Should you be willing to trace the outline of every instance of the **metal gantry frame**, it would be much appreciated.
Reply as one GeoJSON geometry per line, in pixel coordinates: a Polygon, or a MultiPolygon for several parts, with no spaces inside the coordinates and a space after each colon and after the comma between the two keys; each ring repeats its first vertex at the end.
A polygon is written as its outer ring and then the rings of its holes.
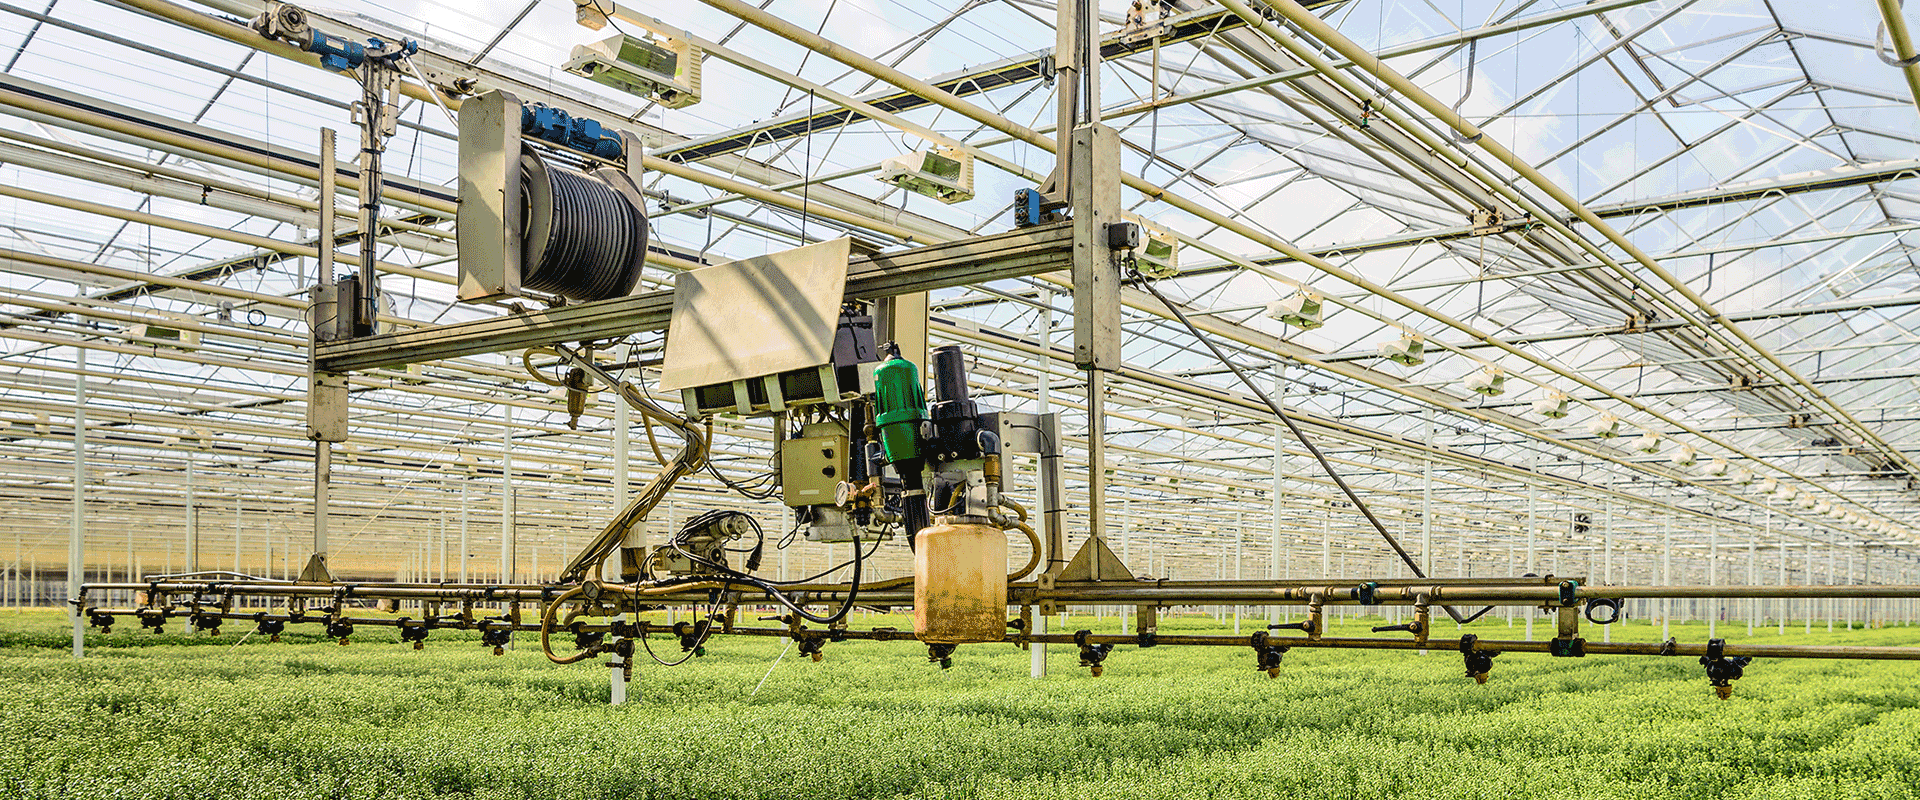
{"type": "MultiPolygon", "coordinates": [[[[1844,44],[1806,30],[1768,2],[1755,3],[1776,25],[1720,24],[1683,2],[1618,2],[1440,21],[1459,34],[1389,42],[1351,21],[1331,33],[1308,6],[1190,3],[1173,12],[1167,36],[1131,35],[1109,16],[1100,37],[1110,95],[1129,99],[1101,109],[1121,133],[1128,205],[1184,234],[1193,268],[1169,290],[1242,363],[1293,365],[1288,404],[1375,504],[1401,511],[1439,548],[1508,572],[1482,545],[1532,532],[1566,553],[1605,546],[1651,558],[1668,527],[1704,552],[1742,542],[1788,557],[1804,541],[1910,559],[1917,513],[1906,456],[1920,437],[1907,374],[1873,369],[1911,350],[1916,171],[1877,143],[1904,138],[1848,107],[1875,103],[1913,120],[1912,98],[1870,86],[1851,92],[1797,49],[1805,79],[1751,78],[1741,71],[1768,49],[1828,45],[1872,52],[1872,26],[1891,20],[1889,59],[1911,55],[1897,5],[1844,44]],[[1896,526],[1893,532],[1849,526],[1581,432],[1452,385],[1483,361],[1644,427],[1896,526]],[[1553,180],[1515,189],[1494,178],[1531,170],[1564,178],[1626,128],[1667,131],[1667,150],[1634,158],[1562,211],[1547,213],[1553,180]],[[1564,493],[1563,511],[1615,509],[1640,528],[1591,536],[1502,518],[1530,485],[1564,493]],[[1570,112],[1555,96],[1602,80],[1630,98],[1576,136],[1529,140],[1528,115],[1570,112]],[[1300,334],[1263,318],[1261,304],[1307,285],[1342,304],[1329,328],[1300,334]],[[1429,365],[1407,369],[1366,360],[1373,342],[1404,329],[1435,343],[1429,365]],[[1544,42],[1585,41],[1566,66],[1501,75],[1492,60],[1536,58],[1544,42]],[[1445,114],[1473,56],[1487,107],[1468,125],[1445,114]],[[1681,170],[1676,166],[1764,127],[1746,162],[1681,170]],[[1465,216],[1477,208],[1501,213],[1497,231],[1475,235],[1465,216]],[[1289,197],[1345,197],[1329,209],[1289,208],[1289,197]],[[1874,274],[1830,298],[1823,277],[1874,274]],[[1793,129],[1810,98],[1824,119],[1793,129]],[[1625,241],[1660,256],[1619,261],[1625,241]],[[1612,219],[1626,239],[1595,235],[1612,219]],[[1688,287],[1699,303],[1664,299],[1688,287]]],[[[295,437],[305,383],[302,290],[321,250],[311,126],[291,143],[234,127],[233,113],[262,114],[253,86],[279,106],[307,104],[343,125],[348,82],[313,73],[264,72],[251,54],[232,69],[142,41],[237,42],[281,59],[313,60],[230,22],[266,8],[253,1],[120,0],[158,39],[68,20],[21,42],[0,97],[17,122],[3,132],[20,211],[0,222],[7,273],[1,497],[24,559],[59,562],[45,547],[76,526],[164,531],[123,558],[95,546],[81,559],[121,574],[157,563],[187,517],[224,513],[180,500],[191,468],[201,497],[234,497],[264,524],[258,556],[282,558],[310,466],[295,437]],[[45,64],[62,56],[52,31],[205,77],[210,118],[131,104],[45,64]],[[131,336],[132,324],[164,321],[202,337],[194,349],[131,336]],[[65,464],[82,432],[93,471],[78,479],[65,464]],[[84,502],[84,511],[53,513],[50,497],[84,502]]],[[[1037,61],[1051,30],[996,63],[922,80],[873,60],[824,71],[833,35],[813,35],[814,59],[741,56],[768,26],[711,25],[712,52],[746,68],[740,87],[794,88],[835,109],[741,125],[641,117],[656,146],[649,193],[664,205],[653,282],[705,260],[797,242],[804,208],[817,238],[848,229],[887,248],[964,240],[999,216],[997,196],[953,212],[888,195],[862,178],[873,161],[848,143],[879,132],[965,145],[1007,179],[1032,182],[1057,130],[1018,124],[1048,101],[1037,61]]],[[[603,452],[618,434],[609,408],[590,410],[586,440],[556,425],[550,396],[513,385],[511,364],[464,355],[354,376],[355,442],[340,454],[333,502],[356,550],[339,568],[379,576],[405,564],[423,522],[469,509],[471,479],[500,507],[497,458],[512,448],[520,522],[577,542],[588,530],[557,509],[606,503],[616,484],[603,452]]],[[[1259,404],[1221,373],[1148,296],[1122,286],[1123,364],[1108,379],[1109,496],[1140,510],[1129,534],[1178,571],[1204,569],[1218,544],[1203,534],[1240,514],[1269,518],[1274,529],[1316,531],[1332,492],[1292,447],[1277,458],[1259,404]]],[[[1075,318],[1058,276],[1001,276],[936,313],[934,335],[978,347],[986,364],[976,390],[1022,409],[1049,383],[1071,447],[1084,448],[1083,374],[1050,326],[1075,318]]],[[[484,319],[449,304],[451,204],[431,155],[451,148],[428,88],[407,80],[402,131],[427,157],[385,194],[401,210],[380,222],[378,269],[396,299],[392,325],[484,319]]],[[[593,117],[630,118],[633,105],[593,90],[545,91],[519,56],[534,35],[513,33],[472,66],[458,49],[431,42],[419,62],[429,80],[509,87],[593,117]]],[[[1310,534],[1244,552],[1275,564],[1316,563],[1324,544],[1310,534]]],[[[929,53],[975,44],[955,21],[994,11],[971,7],[921,32],[929,53]]],[[[372,8],[326,23],[351,34],[407,32],[372,8]]],[[[725,467],[745,473],[762,453],[744,438],[725,467]]],[[[1377,563],[1386,553],[1354,530],[1355,563],[1377,563]]],[[[690,486],[685,503],[730,504],[712,487],[690,486]]]]}

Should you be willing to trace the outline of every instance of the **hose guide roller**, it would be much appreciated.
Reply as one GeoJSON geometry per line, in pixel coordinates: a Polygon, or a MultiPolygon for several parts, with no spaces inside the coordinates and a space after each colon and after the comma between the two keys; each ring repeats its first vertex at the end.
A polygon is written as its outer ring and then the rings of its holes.
{"type": "Polygon", "coordinates": [[[640,183],[641,145],[636,136],[545,106],[524,104],[507,92],[491,91],[467,100],[460,109],[458,246],[460,301],[489,303],[522,296],[554,303],[596,301],[630,294],[640,276],[647,250],[648,226],[640,183]]]}

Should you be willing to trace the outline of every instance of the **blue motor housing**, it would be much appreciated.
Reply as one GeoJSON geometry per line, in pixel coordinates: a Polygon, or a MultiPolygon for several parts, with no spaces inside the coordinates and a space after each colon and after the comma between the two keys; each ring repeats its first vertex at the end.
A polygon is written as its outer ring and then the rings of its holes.
{"type": "Polygon", "coordinates": [[[574,117],[559,109],[531,103],[522,109],[522,133],[547,142],[609,160],[619,159],[624,154],[624,144],[621,138],[594,120],[574,117]]]}
{"type": "Polygon", "coordinates": [[[366,49],[364,45],[344,37],[327,34],[317,30],[310,30],[308,41],[302,43],[301,49],[319,55],[322,67],[336,71],[348,71],[357,67],[365,61],[366,49]]]}
{"type": "Polygon", "coordinates": [[[370,57],[377,59],[389,60],[412,55],[418,52],[418,43],[410,39],[402,39],[392,44],[378,38],[370,38],[365,45],[344,37],[324,33],[318,30],[310,30],[306,40],[298,42],[301,49],[319,56],[323,67],[335,71],[346,72],[358,67],[370,57]]]}

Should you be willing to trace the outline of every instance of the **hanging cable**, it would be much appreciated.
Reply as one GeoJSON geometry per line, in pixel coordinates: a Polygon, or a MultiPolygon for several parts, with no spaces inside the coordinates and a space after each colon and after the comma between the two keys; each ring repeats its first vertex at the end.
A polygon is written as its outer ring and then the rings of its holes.
{"type": "MultiPolygon", "coordinates": [[[[1452,108],[1457,117],[1461,108],[1471,95],[1473,91],[1478,38],[1469,40],[1465,81],[1462,93],[1452,108]]],[[[1461,135],[1459,131],[1449,129],[1450,136],[1456,143],[1467,144],[1478,142],[1484,135],[1484,130],[1470,137],[1461,135]]]]}
{"type": "MultiPolygon", "coordinates": [[[[1149,281],[1142,277],[1136,271],[1131,273],[1140,285],[1161,302],[1190,333],[1197,339],[1282,421],[1313,456],[1325,472],[1415,575],[1421,578],[1427,577],[1411,555],[1384,526],[1299,426],[1244,372],[1240,366],[1225,355],[1214,342],[1194,325],[1178,306],[1167,298],[1149,281]]],[[[1488,606],[1465,618],[1452,606],[1441,606],[1459,624],[1470,622],[1491,611],[1494,607],[1488,606]]]]}

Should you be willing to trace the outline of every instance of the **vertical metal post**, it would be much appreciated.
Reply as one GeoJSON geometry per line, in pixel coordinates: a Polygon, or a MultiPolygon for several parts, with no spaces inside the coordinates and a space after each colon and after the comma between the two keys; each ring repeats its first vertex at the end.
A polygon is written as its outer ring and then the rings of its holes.
{"type": "MultiPolygon", "coordinates": [[[[630,465],[630,427],[629,406],[623,397],[616,397],[614,403],[614,419],[613,442],[614,457],[612,509],[615,514],[625,508],[630,501],[629,471],[630,465]]],[[[610,704],[623,705],[628,699],[628,685],[623,657],[616,653],[609,658],[610,704]]],[[[786,580],[786,548],[781,548],[781,580],[786,580]]],[[[621,363],[629,363],[634,352],[630,344],[620,356],[621,363]]],[[[786,518],[787,508],[782,504],[782,531],[790,530],[786,518]]],[[[628,618],[624,612],[614,617],[615,623],[625,623],[628,618]]]]}
{"type": "MultiPolygon", "coordinates": [[[[1757,547],[1758,537],[1749,539],[1747,573],[1747,586],[1753,586],[1757,581],[1757,547]]],[[[1760,612],[1760,598],[1749,598],[1747,602],[1748,606],[1748,637],[1753,636],[1760,612]]]]}
{"type": "MultiPolygon", "coordinates": [[[[1086,412],[1087,416],[1086,434],[1088,465],[1087,489],[1088,539],[1105,539],[1105,508],[1106,466],[1104,436],[1105,426],[1104,402],[1106,393],[1107,373],[1099,369],[1087,370],[1086,412]]],[[[1101,559],[1092,557],[1089,562],[1092,580],[1110,580],[1120,577],[1102,574],[1101,559]]]]}
{"type": "MultiPolygon", "coordinates": [[[[314,570],[302,570],[301,579],[320,577],[328,551],[332,441],[344,439],[346,384],[342,377],[324,375],[309,369],[309,436],[314,440],[313,545],[309,564],[314,570]]],[[[323,300],[332,300],[332,316],[336,321],[344,315],[349,319],[357,312],[340,310],[337,294],[333,293],[336,225],[335,214],[337,167],[335,162],[336,134],[332,128],[322,128],[319,158],[319,235],[317,239],[317,285],[310,302],[315,326],[323,324],[320,308],[323,300]]],[[[336,322],[324,335],[316,329],[309,334],[315,343],[335,336],[341,328],[336,322]]],[[[191,551],[188,557],[188,572],[198,568],[191,551]]]]}
{"type": "MultiPolygon", "coordinates": [[[[1826,582],[1834,585],[1836,578],[1836,555],[1833,548],[1829,548],[1828,553],[1826,582]]],[[[1826,624],[1828,634],[1834,631],[1835,599],[1829,598],[1824,603],[1826,610],[1826,624]]]]}
{"type": "MultiPolygon", "coordinates": [[[[1422,524],[1421,529],[1422,543],[1421,552],[1422,572],[1430,577],[1435,574],[1434,570],[1432,516],[1433,466],[1432,447],[1435,441],[1435,410],[1431,407],[1427,410],[1426,421],[1425,442],[1428,448],[1424,453],[1421,518],[1422,524]]],[[[1418,651],[1422,655],[1426,655],[1428,651],[1424,648],[1418,651]]]]}
{"type": "MultiPolygon", "coordinates": [[[[388,102],[397,94],[399,75],[396,67],[381,61],[369,59],[361,67],[360,78],[364,89],[358,115],[361,125],[361,136],[358,162],[360,183],[359,197],[360,253],[359,278],[362,298],[353,314],[356,335],[370,335],[377,330],[380,292],[377,269],[379,219],[384,180],[382,161],[387,139],[393,132],[398,109],[388,102]]],[[[333,232],[328,230],[325,238],[331,240],[333,232]]]]}
{"type": "Polygon", "coordinates": [[[1433,468],[1433,457],[1431,449],[1435,441],[1435,409],[1429,408],[1426,415],[1425,442],[1429,449],[1424,451],[1423,460],[1423,475],[1421,515],[1422,519],[1421,533],[1422,539],[1422,572],[1431,577],[1434,573],[1432,530],[1433,468]]]}
{"type": "MultiPolygon", "coordinates": [[[[1718,558],[1719,528],[1717,522],[1710,522],[1708,534],[1709,544],[1707,563],[1707,582],[1709,586],[1717,586],[1719,570],[1718,558]]],[[[1722,601],[1716,597],[1707,609],[1708,617],[1708,639],[1717,638],[1717,622],[1723,607],[1722,601]]]]}
{"type": "Polygon", "coordinates": [[[469,582],[469,563],[471,554],[469,540],[469,488],[470,480],[462,480],[461,487],[459,528],[458,578],[460,583],[464,584],[469,582]]]}
{"type": "MultiPolygon", "coordinates": [[[[1245,537],[1244,512],[1236,511],[1235,516],[1233,557],[1234,561],[1233,577],[1237,581],[1243,579],[1243,546],[1245,537]]],[[[1244,606],[1236,604],[1233,608],[1234,620],[1234,634],[1241,634],[1242,618],[1244,606]]]]}
{"type": "MultiPolygon", "coordinates": [[[[1117,130],[1089,123],[1072,131],[1071,146],[1075,155],[1068,170],[1074,239],[1071,261],[1074,365],[1086,374],[1087,508],[1089,539],[1106,539],[1105,397],[1109,371],[1121,367],[1121,308],[1119,290],[1121,276],[1116,252],[1107,242],[1108,227],[1120,221],[1120,138],[1117,130]]],[[[1079,0],[1080,67],[1090,72],[1097,67],[1097,52],[1090,55],[1083,42],[1093,27],[1089,0],[1079,0]]],[[[1118,576],[1101,575],[1100,559],[1092,559],[1091,578],[1098,581],[1118,576]]],[[[1097,104],[1097,89],[1085,85],[1083,101],[1097,104]]]]}
{"type": "MultiPolygon", "coordinates": [[[[87,480],[85,407],[87,402],[86,369],[86,348],[75,347],[73,434],[74,466],[70,537],[67,570],[69,597],[78,600],[84,578],[86,522],[85,493],[87,480]]],[[[69,608],[72,630],[72,657],[79,658],[84,657],[84,634],[85,622],[80,605],[76,604],[69,608]]]]}
{"type": "MultiPolygon", "coordinates": [[[[1661,574],[1661,585],[1666,586],[1672,585],[1672,528],[1670,523],[1665,527],[1664,538],[1664,545],[1662,549],[1661,574]]],[[[1673,608],[1671,599],[1664,599],[1662,603],[1662,640],[1671,639],[1670,620],[1673,608]]]]}
{"type": "MultiPolygon", "coordinates": [[[[1537,484],[1530,483],[1528,489],[1528,499],[1526,523],[1526,572],[1530,574],[1538,574],[1537,557],[1537,522],[1538,488],[1537,484]]],[[[1532,608],[1523,608],[1521,613],[1525,614],[1525,640],[1532,641],[1534,636],[1534,617],[1536,613],[1532,608]]]]}
{"type": "MultiPolygon", "coordinates": [[[[1053,510],[1064,505],[1057,493],[1062,487],[1059,477],[1059,457],[1061,448],[1057,424],[1050,424],[1051,354],[1054,294],[1051,290],[1043,289],[1040,294],[1041,305],[1036,409],[1043,429],[1042,446],[1051,453],[1042,453],[1038,460],[1036,493],[1039,497],[1043,527],[1045,575],[1056,575],[1065,567],[1064,538],[1064,512],[1056,515],[1053,510]]],[[[1030,645],[1030,677],[1039,678],[1047,675],[1046,643],[1035,642],[1030,645]]],[[[1047,629],[1046,614],[1036,612],[1032,615],[1033,633],[1044,634],[1047,629]]],[[[1068,133],[1061,132],[1063,144],[1068,133]]]]}
{"type": "Polygon", "coordinates": [[[502,469],[501,536],[500,566],[501,584],[515,583],[516,529],[514,518],[516,514],[511,455],[512,431],[512,405],[504,398],[501,404],[503,429],[501,442],[502,450],[501,465],[502,469]]]}
{"type": "MultiPolygon", "coordinates": [[[[1781,533],[1778,546],[1779,551],[1777,585],[1784,586],[1788,584],[1788,547],[1784,532],[1781,533]]],[[[1778,617],[1778,635],[1784,635],[1787,623],[1789,605],[1789,601],[1784,597],[1775,602],[1775,612],[1778,617]]],[[[1771,537],[1772,529],[1772,517],[1771,502],[1769,499],[1766,510],[1766,531],[1771,537]]]]}
{"type": "MultiPolygon", "coordinates": [[[[1814,572],[1814,543],[1810,540],[1807,545],[1807,555],[1803,574],[1811,582],[1814,572]]],[[[1813,619],[1815,606],[1811,603],[1814,601],[1808,601],[1804,623],[1805,627],[1804,633],[1810,634],[1812,630],[1813,619]]]]}
{"type": "MultiPolygon", "coordinates": [[[[315,452],[313,558],[323,563],[328,553],[328,528],[330,512],[331,443],[324,441],[315,441],[315,452]]],[[[192,556],[188,561],[192,565],[192,556]]]]}
{"type": "Polygon", "coordinates": [[[1323,580],[1331,578],[1331,514],[1322,516],[1322,540],[1323,547],[1321,569],[1321,576],[1323,580]]]}
{"type": "MultiPolygon", "coordinates": [[[[1360,608],[1353,608],[1350,613],[1347,606],[1338,606],[1338,616],[1343,622],[1349,617],[1357,618],[1361,616],[1360,608]]],[[[1340,557],[1339,571],[1342,576],[1349,576],[1355,574],[1348,571],[1348,549],[1343,547],[1340,557]]]]}
{"type": "MultiPolygon", "coordinates": [[[[191,574],[199,570],[198,558],[199,554],[198,517],[197,510],[195,456],[189,451],[186,456],[185,477],[186,528],[181,572],[191,574]]],[[[182,633],[192,635],[194,631],[190,620],[182,617],[182,633]]]]}
{"type": "Polygon", "coordinates": [[[1078,30],[1080,21],[1078,0],[1064,0],[1056,4],[1056,45],[1054,54],[1055,78],[1058,95],[1056,103],[1056,166],[1052,177],[1057,183],[1046,187],[1049,191],[1067,183],[1073,149],[1071,135],[1076,124],[1081,61],[1078,57],[1079,41],[1078,30]]]}
{"type": "MultiPolygon", "coordinates": [[[[1120,519],[1120,540],[1122,561],[1127,564],[1130,570],[1138,571],[1131,559],[1131,525],[1133,517],[1131,510],[1131,499],[1124,499],[1122,503],[1122,515],[1120,519]]],[[[1128,607],[1122,605],[1118,610],[1121,632],[1123,636],[1131,633],[1133,613],[1129,613],[1128,607]]]]}
{"type": "MultiPolygon", "coordinates": [[[[1273,445],[1271,500],[1271,579],[1278,581],[1283,576],[1282,546],[1282,515],[1284,511],[1284,462],[1283,425],[1277,422],[1270,428],[1273,445]]],[[[1273,377],[1274,397],[1284,410],[1286,400],[1284,375],[1285,364],[1277,365],[1273,377]]],[[[1281,611],[1279,606],[1268,606],[1267,621],[1269,625],[1281,622],[1281,611]]]]}
{"type": "MultiPolygon", "coordinates": [[[[1847,551],[1845,583],[1850,585],[1858,583],[1855,568],[1855,548],[1849,547],[1847,551]]],[[[1855,620],[1857,603],[1851,599],[1844,601],[1846,630],[1851,631],[1855,620]]]]}
{"type": "MultiPolygon", "coordinates": [[[[1602,533],[1604,551],[1602,575],[1602,584],[1612,585],[1613,580],[1614,550],[1614,525],[1613,506],[1610,499],[1603,499],[1603,514],[1604,526],[1602,533]]],[[[1603,626],[1603,642],[1611,643],[1612,625],[1603,626]]]]}

